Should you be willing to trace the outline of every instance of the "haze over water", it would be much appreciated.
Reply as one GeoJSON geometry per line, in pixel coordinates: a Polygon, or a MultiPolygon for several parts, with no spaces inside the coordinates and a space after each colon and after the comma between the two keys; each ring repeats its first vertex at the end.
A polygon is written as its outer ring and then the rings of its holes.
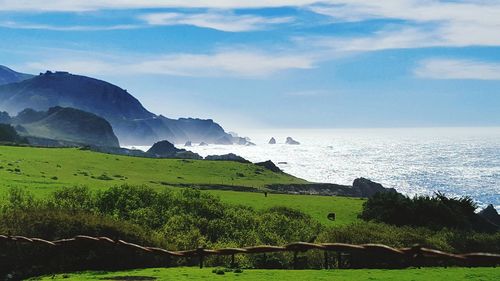
{"type": "Polygon", "coordinates": [[[435,128],[363,129],[303,130],[263,130],[246,132],[256,146],[223,145],[197,146],[187,148],[203,156],[217,154],[235,153],[253,162],[271,160],[275,163],[286,162],[278,165],[284,172],[315,182],[325,182],[341,184],[351,184],[356,177],[366,177],[382,184],[386,187],[394,187],[400,192],[410,195],[419,194],[431,194],[437,190],[453,196],[471,195],[481,206],[491,203],[500,208],[500,127],[488,128],[435,128]],[[288,135],[302,143],[296,146],[283,144],[288,135]],[[274,145],[267,144],[270,137],[275,137],[278,143],[274,145]]]}

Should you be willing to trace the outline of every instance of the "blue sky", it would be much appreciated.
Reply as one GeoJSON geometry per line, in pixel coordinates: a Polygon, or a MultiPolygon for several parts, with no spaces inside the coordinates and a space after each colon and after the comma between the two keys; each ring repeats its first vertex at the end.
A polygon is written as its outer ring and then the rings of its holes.
{"type": "Polygon", "coordinates": [[[21,1],[0,1],[0,63],[22,72],[36,73],[48,70],[63,70],[107,80],[128,90],[153,112],[170,117],[191,117],[213,118],[228,129],[237,131],[246,128],[422,127],[434,126],[500,126],[500,1],[477,1],[391,0],[381,1],[341,0],[311,1],[305,0],[249,1],[211,0],[176,1],[162,0],[140,1],[125,0],[21,1]]]}

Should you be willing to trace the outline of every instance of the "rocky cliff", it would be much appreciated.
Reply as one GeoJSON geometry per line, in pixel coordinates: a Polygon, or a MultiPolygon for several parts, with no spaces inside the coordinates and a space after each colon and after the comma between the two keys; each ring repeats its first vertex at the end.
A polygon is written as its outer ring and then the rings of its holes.
{"type": "Polygon", "coordinates": [[[104,81],[88,77],[62,72],[52,72],[48,71],[32,78],[0,86],[0,110],[4,110],[14,115],[28,107],[38,111],[44,111],[53,106],[71,107],[95,114],[107,120],[112,126],[121,143],[125,145],[149,145],[160,140],[168,140],[173,143],[183,143],[187,141],[198,142],[215,143],[223,141],[228,144],[238,140],[225,132],[220,125],[209,119],[205,120],[192,118],[171,119],[163,116],[154,114],[145,109],[139,101],[124,89],[104,81]]]}

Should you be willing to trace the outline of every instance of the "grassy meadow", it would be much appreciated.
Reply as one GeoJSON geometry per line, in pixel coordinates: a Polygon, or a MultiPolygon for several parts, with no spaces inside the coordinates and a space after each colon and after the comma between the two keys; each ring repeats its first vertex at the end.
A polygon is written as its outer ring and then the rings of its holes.
{"type": "Polygon", "coordinates": [[[212,190],[208,191],[209,193],[220,196],[222,200],[229,203],[246,205],[258,209],[263,209],[278,206],[284,206],[302,211],[308,214],[326,226],[341,225],[346,225],[359,220],[358,215],[362,209],[362,203],[366,200],[359,198],[322,196],[279,194],[270,194],[266,197],[259,193],[212,190]],[[336,221],[331,221],[327,219],[327,213],[336,212],[336,221]]]}
{"type": "MultiPolygon", "coordinates": [[[[274,173],[257,165],[225,161],[207,161],[172,159],[154,159],[112,155],[70,148],[41,148],[0,146],[0,197],[6,194],[7,190],[12,187],[26,188],[38,197],[46,196],[59,187],[86,186],[93,190],[104,189],[122,184],[139,185],[146,185],[155,189],[176,188],[181,184],[206,185],[229,185],[249,187],[263,189],[267,184],[280,183],[307,183],[306,181],[286,174],[274,173]]],[[[356,221],[364,200],[354,198],[298,195],[270,194],[266,198],[262,193],[213,190],[205,191],[218,196],[224,201],[229,203],[246,205],[258,209],[263,209],[275,206],[282,206],[294,208],[305,212],[326,225],[344,225],[356,221]],[[327,214],[331,212],[335,212],[337,216],[337,221],[328,221],[327,214]]]]}
{"type": "Polygon", "coordinates": [[[66,280],[70,281],[85,280],[176,280],[180,281],[189,280],[239,280],[243,281],[264,280],[286,280],[290,281],[315,280],[368,280],[401,281],[410,280],[414,281],[441,280],[452,280],[457,281],[466,280],[470,281],[479,280],[497,280],[498,276],[498,269],[492,268],[430,268],[395,270],[382,270],[378,269],[362,270],[351,270],[347,269],[341,270],[245,270],[241,273],[226,272],[223,276],[212,273],[212,269],[208,268],[203,269],[183,267],[180,268],[152,269],[135,270],[116,272],[89,272],[66,274],[61,274],[43,277],[36,280],[66,280]]]}

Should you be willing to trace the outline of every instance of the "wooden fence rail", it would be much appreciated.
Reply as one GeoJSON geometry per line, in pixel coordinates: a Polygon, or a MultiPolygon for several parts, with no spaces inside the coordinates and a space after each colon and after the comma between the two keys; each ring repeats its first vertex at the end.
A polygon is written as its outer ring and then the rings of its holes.
{"type": "Polygon", "coordinates": [[[330,268],[330,260],[335,257],[338,269],[342,267],[342,255],[349,255],[363,257],[377,267],[377,260],[383,260],[387,264],[394,264],[406,261],[404,265],[423,266],[436,263],[428,263],[424,261],[439,260],[467,266],[500,266],[500,254],[486,253],[477,253],[455,254],[417,246],[406,248],[395,248],[379,244],[368,244],[356,245],[340,243],[310,243],[302,242],[292,243],[282,246],[270,246],[266,245],[238,248],[205,249],[201,248],[183,251],[172,251],[156,247],[148,247],[121,240],[114,240],[107,237],[95,237],[79,235],[72,238],[50,241],[38,238],[30,238],[22,236],[12,236],[0,235],[0,258],[6,246],[10,245],[17,249],[16,245],[22,245],[29,250],[33,247],[45,249],[61,249],[67,253],[75,254],[102,249],[125,252],[131,256],[139,254],[174,257],[198,258],[200,268],[203,267],[204,258],[211,255],[226,256],[231,256],[231,266],[235,260],[235,255],[242,254],[262,254],[280,252],[293,252],[293,264],[296,268],[299,253],[311,250],[319,250],[324,252],[324,268],[330,268]]]}

